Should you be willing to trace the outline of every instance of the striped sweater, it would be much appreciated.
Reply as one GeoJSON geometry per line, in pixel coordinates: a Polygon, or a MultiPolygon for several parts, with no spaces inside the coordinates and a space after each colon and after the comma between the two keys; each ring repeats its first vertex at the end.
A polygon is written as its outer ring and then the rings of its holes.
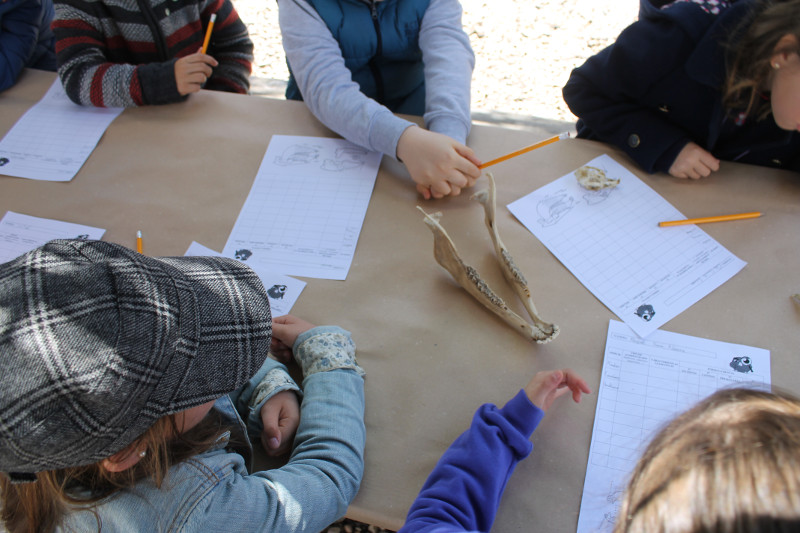
{"type": "Polygon", "coordinates": [[[253,46],[244,23],[240,19],[230,0],[55,0],[55,18],[52,26],[55,33],[58,71],[68,97],[78,104],[102,107],[129,107],[177,102],[187,99],[178,92],[173,63],[179,58],[197,52],[203,42],[205,29],[212,13],[217,15],[207,53],[219,62],[203,88],[247,94],[253,56],[253,46]]]}

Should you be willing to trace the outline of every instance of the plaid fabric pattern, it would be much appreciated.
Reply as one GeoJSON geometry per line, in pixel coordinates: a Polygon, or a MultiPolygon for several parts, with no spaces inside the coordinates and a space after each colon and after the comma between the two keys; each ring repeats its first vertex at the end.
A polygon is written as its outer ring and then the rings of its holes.
{"type": "Polygon", "coordinates": [[[0,472],[29,473],[94,463],[123,449],[161,417],[213,400],[241,386],[259,369],[268,353],[271,334],[271,318],[267,296],[259,279],[248,267],[231,259],[194,257],[150,258],[115,244],[96,241],[55,241],[0,266],[0,368],[4,381],[0,398],[0,472]]]}
{"type": "Polygon", "coordinates": [[[219,63],[203,88],[247,94],[254,48],[245,24],[241,21],[230,0],[55,0],[55,16],[52,26],[55,34],[58,71],[67,95],[76,103],[101,107],[129,107],[177,102],[186,98],[178,93],[174,70],[174,60],[195,53],[202,46],[211,13],[217,14],[208,51],[219,63]]]}

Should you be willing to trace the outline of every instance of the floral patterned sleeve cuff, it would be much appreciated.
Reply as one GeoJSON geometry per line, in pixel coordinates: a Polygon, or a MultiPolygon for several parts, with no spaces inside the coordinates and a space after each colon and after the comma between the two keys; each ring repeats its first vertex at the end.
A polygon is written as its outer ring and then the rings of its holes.
{"type": "Polygon", "coordinates": [[[302,392],[296,384],[282,367],[277,367],[270,370],[257,385],[250,399],[248,409],[246,425],[251,436],[258,435],[263,431],[263,423],[261,419],[261,409],[266,402],[276,394],[283,391],[290,390],[302,397],[302,392]]]}
{"type": "Polygon", "coordinates": [[[298,336],[293,347],[293,351],[295,359],[302,369],[304,378],[314,373],[340,369],[353,369],[362,377],[366,374],[356,361],[355,352],[356,347],[351,338],[350,332],[336,326],[319,326],[311,329],[298,336]]]}

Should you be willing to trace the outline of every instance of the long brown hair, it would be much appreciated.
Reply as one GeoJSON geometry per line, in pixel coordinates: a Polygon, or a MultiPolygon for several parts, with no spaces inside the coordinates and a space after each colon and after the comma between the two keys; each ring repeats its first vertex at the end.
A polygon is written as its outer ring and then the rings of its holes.
{"type": "Polygon", "coordinates": [[[727,51],[727,77],[723,86],[723,103],[728,110],[742,111],[761,120],[770,114],[771,108],[767,96],[772,70],[769,59],[776,53],[794,53],[800,55],[800,47],[776,50],[779,41],[786,35],[794,35],[800,43],[800,0],[762,0],[756,4],[753,12],[731,36],[726,45],[727,51]]]}
{"type": "Polygon", "coordinates": [[[797,531],[800,526],[800,399],[783,393],[774,394],[750,389],[725,389],[714,394],[667,425],[648,446],[634,470],[619,511],[615,533],[688,533],[712,532],[719,533],[797,531]]]}
{"type": "MultiPolygon", "coordinates": [[[[91,511],[94,504],[116,492],[135,485],[140,479],[151,478],[159,489],[171,466],[211,448],[226,430],[216,412],[212,410],[197,426],[182,434],[177,429],[174,415],[163,417],[128,447],[132,449],[144,449],[147,454],[134,466],[121,472],[110,472],[100,463],[52,471],[38,472],[36,482],[13,484],[6,474],[0,474],[0,494],[2,498],[0,517],[9,533],[51,532],[59,525],[65,514],[72,508],[87,509],[91,511]]],[[[95,511],[100,531],[99,515],[95,511]]]]}

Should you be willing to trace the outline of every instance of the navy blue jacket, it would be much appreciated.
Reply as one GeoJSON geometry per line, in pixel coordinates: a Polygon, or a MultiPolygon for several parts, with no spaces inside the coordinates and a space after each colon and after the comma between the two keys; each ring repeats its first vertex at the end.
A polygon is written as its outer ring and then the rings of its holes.
{"type": "Polygon", "coordinates": [[[721,44],[741,24],[748,21],[757,2],[753,0],[739,0],[719,15],[708,14],[692,2],[678,3],[664,10],[642,8],[640,19],[622,32],[615,43],[591,58],[573,71],[563,91],[564,99],[579,120],[577,126],[579,137],[611,143],[621,148],[648,172],[667,172],[680,151],[688,142],[693,141],[720,159],[800,171],[800,133],[781,130],[770,116],[760,122],[752,117],[737,126],[736,113],[723,109],[721,88],[725,77],[725,51],[721,44]]]}
{"type": "MultiPolygon", "coordinates": [[[[430,0],[308,0],[326,24],[339,45],[347,67],[352,73],[353,81],[359,84],[361,92],[395,112],[422,115],[425,110],[425,83],[421,50],[419,46],[419,33],[422,20],[430,0]]],[[[288,99],[302,100],[302,96],[291,73],[286,93],[288,99]]]]}
{"type": "Polygon", "coordinates": [[[0,91],[4,90],[15,83],[23,68],[30,67],[52,71],[56,71],[55,39],[50,27],[54,15],[53,0],[1,0],[0,5],[0,91]]]}

